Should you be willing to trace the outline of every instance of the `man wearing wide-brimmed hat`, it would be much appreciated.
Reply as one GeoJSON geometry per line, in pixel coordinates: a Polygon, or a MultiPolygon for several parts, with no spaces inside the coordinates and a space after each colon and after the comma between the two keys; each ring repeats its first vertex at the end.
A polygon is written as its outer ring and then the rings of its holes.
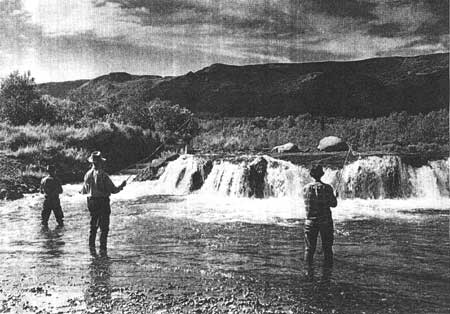
{"type": "Polygon", "coordinates": [[[95,243],[97,230],[99,227],[101,231],[100,240],[100,250],[106,251],[107,245],[107,238],[109,230],[110,216],[111,211],[109,195],[117,193],[123,189],[126,184],[124,180],[120,186],[116,187],[108,175],[103,169],[103,165],[106,160],[99,151],[94,151],[87,160],[92,164],[92,168],[85,174],[83,187],[81,193],[84,194],[88,194],[87,200],[88,204],[88,208],[91,216],[90,227],[89,244],[90,248],[95,248],[95,243]]]}
{"type": "Polygon", "coordinates": [[[303,193],[305,205],[306,217],[304,230],[305,242],[305,258],[308,268],[308,272],[312,272],[313,258],[315,252],[318,235],[320,233],[324,255],[324,267],[330,270],[333,264],[333,254],[332,247],[334,240],[334,232],[332,216],[330,207],[337,207],[337,200],[333,188],[329,185],[322,182],[321,177],[325,174],[321,165],[313,165],[310,170],[310,174],[314,181],[304,187],[303,193]]]}

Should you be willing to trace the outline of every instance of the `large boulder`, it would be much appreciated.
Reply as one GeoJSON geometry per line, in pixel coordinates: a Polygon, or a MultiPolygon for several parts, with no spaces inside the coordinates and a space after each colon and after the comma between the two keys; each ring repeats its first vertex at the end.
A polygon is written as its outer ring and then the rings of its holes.
{"type": "Polygon", "coordinates": [[[248,196],[258,198],[264,198],[265,178],[267,173],[267,169],[268,163],[266,159],[262,157],[258,157],[250,163],[246,169],[247,173],[248,187],[249,188],[248,192],[248,196]]]}
{"type": "Polygon", "coordinates": [[[192,192],[198,190],[202,187],[207,177],[211,171],[213,167],[213,162],[210,160],[202,160],[198,165],[197,170],[192,175],[191,180],[191,184],[189,189],[191,193],[192,192]]]}
{"type": "Polygon", "coordinates": [[[273,152],[282,153],[291,152],[298,152],[299,150],[298,146],[292,143],[287,143],[282,145],[276,146],[270,151],[273,152]]]}
{"type": "Polygon", "coordinates": [[[349,147],[347,143],[340,138],[335,136],[329,136],[321,139],[317,148],[321,151],[329,152],[340,151],[345,151],[349,149],[349,147]]]}

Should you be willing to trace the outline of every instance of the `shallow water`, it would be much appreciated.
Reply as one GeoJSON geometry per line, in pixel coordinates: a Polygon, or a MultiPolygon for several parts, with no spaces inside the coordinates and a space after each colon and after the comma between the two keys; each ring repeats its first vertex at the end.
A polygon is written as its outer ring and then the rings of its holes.
{"type": "MultiPolygon", "coordinates": [[[[323,276],[320,267],[316,268],[315,278],[311,281],[304,275],[302,258],[304,250],[301,200],[291,199],[256,200],[205,195],[147,195],[157,189],[152,182],[132,183],[120,194],[113,197],[108,256],[90,253],[87,244],[89,218],[84,197],[77,194],[78,185],[66,186],[62,201],[66,225],[63,229],[57,229],[52,215],[50,230],[42,230],[39,224],[41,196],[29,196],[21,200],[2,204],[0,223],[0,252],[2,263],[0,267],[0,310],[20,313],[53,312],[129,312],[144,313],[209,312],[326,313],[447,313],[450,309],[450,278],[449,199],[427,200],[345,200],[333,211],[336,225],[335,266],[331,277],[323,276]]],[[[320,265],[322,256],[318,251],[315,264],[320,265]]]]}

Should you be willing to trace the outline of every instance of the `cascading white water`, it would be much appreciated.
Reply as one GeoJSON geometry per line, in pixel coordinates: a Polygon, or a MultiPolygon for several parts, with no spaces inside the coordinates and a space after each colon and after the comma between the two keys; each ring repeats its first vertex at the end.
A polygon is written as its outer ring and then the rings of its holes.
{"type": "Polygon", "coordinates": [[[169,194],[186,194],[196,189],[195,185],[202,184],[205,176],[204,171],[204,167],[207,161],[203,159],[190,155],[182,155],[177,159],[169,163],[161,177],[158,179],[158,183],[155,187],[155,190],[160,193],[169,194]],[[200,179],[200,183],[196,182],[200,179]]]}
{"type": "Polygon", "coordinates": [[[412,187],[412,195],[416,197],[423,198],[438,198],[441,196],[436,177],[433,170],[430,166],[423,166],[417,169],[408,166],[408,170],[412,187]]]}
{"type": "Polygon", "coordinates": [[[310,176],[307,169],[301,166],[297,166],[289,162],[265,156],[268,161],[266,180],[265,197],[301,197],[303,186],[312,181],[310,176]]]}
{"type": "Polygon", "coordinates": [[[236,164],[234,164],[228,161],[216,161],[202,188],[202,193],[210,193],[217,192],[222,195],[247,196],[245,192],[245,186],[243,181],[244,179],[245,165],[243,162],[236,164]]]}
{"type": "MultiPolygon", "coordinates": [[[[347,165],[341,171],[326,169],[323,181],[330,184],[339,191],[341,197],[351,199],[357,198],[368,199],[390,199],[416,197],[414,198],[437,198],[449,196],[449,160],[433,161],[427,165],[417,168],[403,164],[399,156],[385,156],[381,157],[371,156],[356,161],[347,165]]],[[[220,195],[240,197],[250,197],[258,194],[258,179],[261,184],[261,198],[275,198],[284,197],[301,198],[303,186],[311,181],[307,168],[267,156],[256,158],[249,157],[243,160],[236,161],[224,160],[216,160],[209,175],[202,173],[203,178],[206,177],[199,193],[206,194],[216,193],[220,195]],[[252,168],[264,159],[262,178],[258,178],[258,172],[252,168]]],[[[158,182],[157,186],[162,192],[172,194],[187,194],[192,191],[193,177],[195,173],[201,172],[207,160],[191,155],[184,155],[169,164],[158,182]]]]}
{"type": "Polygon", "coordinates": [[[439,193],[441,196],[448,197],[450,196],[450,178],[449,174],[450,168],[450,158],[443,160],[433,161],[429,162],[429,166],[433,169],[434,176],[436,177],[436,181],[439,189],[439,193]]]}
{"type": "Polygon", "coordinates": [[[342,195],[348,198],[366,198],[379,199],[405,197],[409,196],[409,192],[410,186],[407,171],[400,158],[396,156],[383,156],[385,157],[369,156],[371,157],[362,158],[345,166],[339,173],[341,180],[338,188],[342,195]]]}

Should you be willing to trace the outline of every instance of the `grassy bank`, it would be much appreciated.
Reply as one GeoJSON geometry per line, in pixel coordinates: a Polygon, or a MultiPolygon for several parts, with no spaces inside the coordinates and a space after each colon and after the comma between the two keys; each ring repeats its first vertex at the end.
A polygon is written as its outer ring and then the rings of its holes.
{"type": "Polygon", "coordinates": [[[405,112],[393,113],[388,116],[371,119],[349,119],[345,118],[315,117],[309,114],[296,116],[267,118],[267,117],[213,119],[202,119],[199,124],[203,131],[196,138],[194,142],[194,148],[205,152],[266,151],[277,145],[291,142],[298,145],[303,152],[315,152],[320,139],[326,136],[335,135],[345,139],[357,151],[379,151],[405,153],[415,153],[437,151],[449,152],[449,133],[448,110],[441,110],[424,114],[412,115],[405,112]]]}
{"type": "Polygon", "coordinates": [[[59,176],[64,183],[82,180],[83,175],[89,166],[87,159],[92,150],[101,150],[108,160],[107,171],[113,173],[145,157],[155,149],[159,142],[151,132],[138,127],[104,123],[98,123],[85,127],[78,127],[58,125],[14,126],[4,123],[0,123],[0,153],[3,163],[3,177],[0,188],[6,190],[0,197],[5,198],[18,198],[22,192],[34,192],[47,164],[55,164],[59,176]],[[18,189],[16,183],[23,181],[27,180],[24,189],[18,189]]]}

